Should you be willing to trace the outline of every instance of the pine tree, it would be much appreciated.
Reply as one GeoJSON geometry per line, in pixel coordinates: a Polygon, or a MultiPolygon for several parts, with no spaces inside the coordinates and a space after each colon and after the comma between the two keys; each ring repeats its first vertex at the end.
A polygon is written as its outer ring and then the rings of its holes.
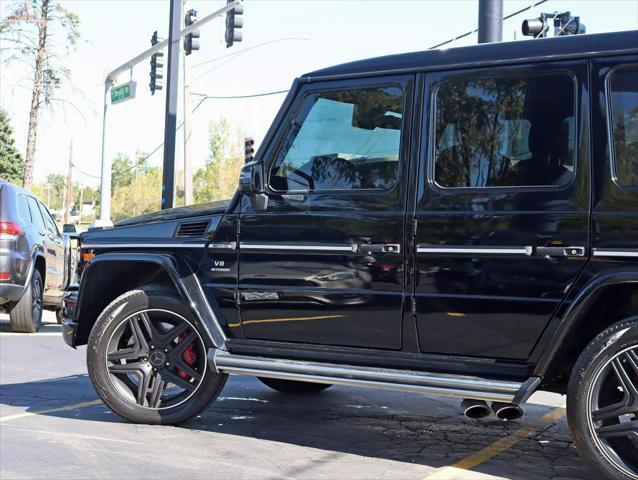
{"type": "Polygon", "coordinates": [[[22,186],[25,166],[24,160],[14,145],[13,130],[10,124],[9,117],[6,111],[0,109],[0,177],[22,186]]]}

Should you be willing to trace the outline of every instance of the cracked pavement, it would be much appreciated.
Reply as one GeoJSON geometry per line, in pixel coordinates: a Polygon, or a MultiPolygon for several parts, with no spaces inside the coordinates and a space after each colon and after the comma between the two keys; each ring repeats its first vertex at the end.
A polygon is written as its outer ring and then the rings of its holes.
{"type": "MultiPolygon", "coordinates": [[[[85,370],[85,347],[74,351],[63,344],[57,324],[49,323],[36,335],[13,335],[0,315],[0,479],[52,478],[87,479],[127,478],[338,479],[400,479],[421,480],[447,472],[446,468],[531,424],[563,403],[562,397],[537,393],[525,409],[526,415],[518,421],[506,423],[492,417],[474,422],[461,416],[458,399],[343,387],[334,387],[315,395],[289,396],[271,390],[252,377],[232,377],[217,401],[196,417],[177,427],[136,425],[123,420],[100,403],[76,409],[32,414],[97,399],[85,370]]],[[[571,441],[564,416],[530,434],[502,452],[471,468],[435,478],[537,480],[593,479],[579,457],[571,441]]]]}

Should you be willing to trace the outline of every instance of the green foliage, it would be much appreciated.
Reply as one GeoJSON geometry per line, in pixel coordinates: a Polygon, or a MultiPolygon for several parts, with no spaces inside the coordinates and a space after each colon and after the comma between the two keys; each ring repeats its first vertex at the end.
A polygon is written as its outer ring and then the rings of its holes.
{"type": "Polygon", "coordinates": [[[24,174],[25,162],[21,155],[14,146],[13,130],[10,124],[10,119],[6,111],[0,109],[0,177],[18,185],[22,185],[22,181],[24,174]]]}
{"type": "Polygon", "coordinates": [[[234,193],[237,187],[238,177],[244,161],[243,142],[243,135],[240,129],[233,127],[228,120],[223,117],[215,121],[211,121],[209,128],[210,147],[209,158],[205,166],[197,170],[194,176],[193,182],[194,198],[196,203],[218,200],[229,199],[234,193]]]}

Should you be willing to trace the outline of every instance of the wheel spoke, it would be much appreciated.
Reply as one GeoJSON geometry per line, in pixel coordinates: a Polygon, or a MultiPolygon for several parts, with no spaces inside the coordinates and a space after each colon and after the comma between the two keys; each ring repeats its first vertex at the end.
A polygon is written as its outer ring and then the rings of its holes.
{"type": "Polygon", "coordinates": [[[616,418],[633,412],[635,408],[631,403],[629,398],[627,394],[623,400],[614,404],[603,407],[592,412],[592,417],[593,421],[601,421],[608,420],[612,418],[616,418]]]}
{"type": "Polygon", "coordinates": [[[130,347],[108,353],[107,359],[112,362],[118,362],[122,360],[136,360],[140,358],[142,354],[137,347],[130,347]]]}
{"type": "MultiPolygon", "coordinates": [[[[627,372],[620,358],[615,358],[612,363],[612,367],[623,389],[623,391],[632,401],[636,401],[638,398],[638,390],[634,382],[627,373],[627,372]]],[[[631,365],[632,360],[629,360],[630,357],[626,354],[622,356],[627,360],[627,362],[631,365]]]]}
{"type": "Polygon", "coordinates": [[[148,351],[148,344],[142,330],[139,322],[137,318],[134,317],[129,320],[129,324],[132,334],[135,343],[141,351],[148,351]]]}
{"type": "Polygon", "coordinates": [[[147,312],[141,312],[138,316],[139,320],[144,326],[148,333],[152,342],[156,342],[161,336],[161,334],[150,319],[147,312]]]}
{"type": "Polygon", "coordinates": [[[159,408],[161,401],[161,396],[166,385],[166,381],[162,377],[161,373],[157,373],[154,378],[152,387],[151,388],[151,395],[149,405],[152,408],[159,408]]]}
{"type": "Polygon", "coordinates": [[[175,326],[170,330],[164,334],[163,334],[158,338],[158,342],[163,346],[171,343],[189,328],[189,326],[186,322],[182,322],[175,326]]]}
{"type": "Polygon", "coordinates": [[[184,389],[190,392],[194,391],[198,385],[195,383],[191,383],[182,378],[178,375],[171,371],[164,371],[164,375],[166,379],[175,385],[184,389]]]}
{"type": "Polygon", "coordinates": [[[125,374],[143,372],[143,366],[147,364],[140,362],[132,362],[130,363],[119,364],[109,365],[108,368],[109,372],[117,374],[117,373],[121,373],[125,374]]]}
{"type": "Polygon", "coordinates": [[[137,388],[137,392],[136,399],[138,404],[145,407],[148,403],[147,399],[147,395],[152,376],[151,372],[147,370],[140,370],[139,375],[140,379],[137,388]]]}
{"type": "Polygon", "coordinates": [[[175,347],[172,352],[176,359],[180,359],[184,352],[193,342],[197,338],[197,334],[195,332],[191,332],[191,333],[182,339],[175,347]]]}
{"type": "Polygon", "coordinates": [[[598,436],[603,438],[618,437],[633,437],[638,439],[638,420],[632,420],[611,425],[603,426],[596,428],[596,432],[598,436]]]}
{"type": "Polygon", "coordinates": [[[197,382],[201,379],[202,375],[197,371],[180,358],[175,361],[176,366],[178,369],[183,371],[197,382]]]}

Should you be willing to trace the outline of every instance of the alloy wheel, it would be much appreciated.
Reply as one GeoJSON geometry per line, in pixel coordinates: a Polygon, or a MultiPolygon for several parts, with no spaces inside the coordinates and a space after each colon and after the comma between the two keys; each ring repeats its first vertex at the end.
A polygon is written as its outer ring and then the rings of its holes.
{"type": "Polygon", "coordinates": [[[157,309],[148,309],[136,313],[126,318],[114,331],[107,345],[106,364],[110,380],[116,390],[124,399],[141,407],[159,410],[174,407],[186,401],[195,393],[202,383],[206,372],[207,363],[205,346],[201,337],[195,327],[183,317],[173,312],[157,309]]]}
{"type": "Polygon", "coordinates": [[[32,282],[31,289],[32,299],[32,317],[35,324],[39,324],[40,322],[42,311],[42,287],[41,282],[39,278],[35,278],[32,282]]]}
{"type": "Polygon", "coordinates": [[[589,416],[588,423],[594,442],[604,457],[618,469],[631,477],[638,475],[638,345],[626,349],[618,353],[604,364],[597,372],[589,390],[588,398],[589,410],[589,416]]]}

